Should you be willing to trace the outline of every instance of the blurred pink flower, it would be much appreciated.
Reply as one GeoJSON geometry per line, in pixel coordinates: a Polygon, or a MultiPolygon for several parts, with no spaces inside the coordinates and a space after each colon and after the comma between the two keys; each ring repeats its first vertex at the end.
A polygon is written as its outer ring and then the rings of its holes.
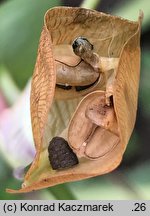
{"type": "Polygon", "coordinates": [[[0,150],[3,154],[5,158],[14,169],[19,168],[19,171],[24,167],[31,163],[35,154],[35,150],[32,137],[32,133],[30,117],[30,82],[29,82],[26,87],[22,94],[20,96],[18,101],[10,108],[2,109],[4,106],[1,101],[0,104],[0,109],[2,110],[0,113],[0,150]]]}

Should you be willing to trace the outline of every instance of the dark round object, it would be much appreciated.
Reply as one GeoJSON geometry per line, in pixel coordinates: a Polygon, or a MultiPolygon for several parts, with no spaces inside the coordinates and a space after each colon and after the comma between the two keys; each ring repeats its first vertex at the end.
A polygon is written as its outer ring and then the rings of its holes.
{"type": "Polygon", "coordinates": [[[50,141],[48,149],[49,156],[49,160],[52,167],[52,169],[56,170],[59,169],[69,168],[77,164],[78,164],[78,159],[76,155],[72,150],[68,144],[68,143],[64,138],[60,137],[55,137],[50,141]]]}
{"type": "Polygon", "coordinates": [[[72,46],[73,50],[76,55],[81,56],[83,53],[88,52],[92,50],[93,50],[93,45],[89,42],[87,38],[83,37],[79,37],[77,38],[73,41],[72,46]]]}

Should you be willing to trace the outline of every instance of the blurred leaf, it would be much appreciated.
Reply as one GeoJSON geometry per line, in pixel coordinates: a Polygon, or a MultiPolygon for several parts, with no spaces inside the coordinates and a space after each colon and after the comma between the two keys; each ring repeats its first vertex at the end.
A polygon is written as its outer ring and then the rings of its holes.
{"type": "Polygon", "coordinates": [[[20,183],[20,182],[14,179],[12,175],[12,171],[8,165],[7,165],[3,159],[2,155],[1,154],[0,152],[0,183],[1,181],[0,186],[0,200],[17,199],[21,199],[22,197],[22,195],[14,194],[10,194],[6,193],[6,187],[11,187],[9,188],[13,187],[16,188],[14,187],[19,187],[20,183]]]}
{"type": "Polygon", "coordinates": [[[99,5],[101,0],[91,0],[93,1],[89,0],[83,0],[80,6],[80,7],[85,8],[94,9],[98,6],[96,5],[99,5]]]}
{"type": "Polygon", "coordinates": [[[13,81],[12,78],[6,68],[2,65],[0,65],[0,87],[2,92],[5,97],[5,100],[6,98],[8,104],[11,105],[17,100],[20,94],[20,91],[19,90],[13,81]]]}
{"type": "Polygon", "coordinates": [[[132,0],[128,1],[127,0],[125,4],[123,0],[123,2],[120,6],[113,11],[113,14],[129,19],[134,21],[134,20],[136,21],[138,17],[139,11],[140,10],[142,10],[144,12],[143,29],[146,29],[150,23],[150,14],[149,10],[150,6],[150,1],[146,0],[132,0]]]}
{"type": "Polygon", "coordinates": [[[53,187],[51,187],[48,189],[47,190],[51,192],[51,195],[52,193],[54,197],[58,200],[76,200],[76,198],[74,194],[73,192],[72,194],[72,192],[68,186],[68,184],[59,184],[61,185],[57,185],[53,187]]]}
{"type": "Polygon", "coordinates": [[[138,145],[139,137],[135,130],[134,131],[130,139],[125,152],[124,157],[123,157],[125,161],[128,160],[128,161],[132,158],[133,158],[135,154],[139,152],[140,146],[138,145]]]}
{"type": "MultiPolygon", "coordinates": [[[[54,195],[48,190],[46,189],[41,189],[43,190],[39,190],[40,196],[40,200],[55,200],[56,199],[54,195]]],[[[31,193],[33,193],[32,191],[31,193]]],[[[37,200],[37,197],[36,198],[37,200]]]]}
{"type": "Polygon", "coordinates": [[[1,31],[0,38],[0,61],[5,64],[9,70],[12,74],[15,80],[20,87],[23,87],[27,80],[32,74],[36,57],[37,49],[41,30],[43,23],[43,17],[46,10],[54,6],[59,4],[59,0],[31,0],[11,0],[1,5],[0,10],[0,33],[1,31]]]}
{"type": "Polygon", "coordinates": [[[131,199],[135,199],[135,197],[132,192],[131,190],[131,192],[124,187],[120,184],[114,182],[110,179],[109,175],[93,178],[86,180],[78,182],[69,183],[69,185],[70,189],[75,196],[80,200],[116,200],[131,199]]]}
{"type": "Polygon", "coordinates": [[[141,107],[142,111],[145,115],[145,116],[150,117],[150,53],[149,51],[145,51],[142,56],[142,67],[141,78],[140,85],[139,98],[142,105],[141,107]]]}
{"type": "Polygon", "coordinates": [[[141,199],[150,199],[150,171],[149,173],[150,165],[150,161],[147,161],[147,162],[141,165],[139,165],[134,169],[130,170],[129,169],[126,173],[130,182],[132,183],[137,190],[140,195],[141,195],[141,199]]]}

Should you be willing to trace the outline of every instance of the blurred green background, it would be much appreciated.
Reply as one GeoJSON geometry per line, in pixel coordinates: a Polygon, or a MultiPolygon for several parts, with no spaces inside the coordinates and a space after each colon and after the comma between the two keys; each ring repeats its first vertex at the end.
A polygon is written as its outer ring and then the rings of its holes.
{"type": "MultiPolygon", "coordinates": [[[[150,124],[150,37],[150,15],[149,11],[150,5],[150,0],[103,0],[99,1],[95,0],[87,0],[84,3],[97,10],[116,15],[133,20],[137,20],[139,9],[143,10],[144,14],[144,19],[142,27],[141,46],[142,50],[141,63],[141,73],[137,119],[135,128],[125,153],[123,161],[119,167],[112,173],[102,176],[76,182],[59,185],[54,187],[27,194],[17,195],[12,195],[5,192],[5,188],[16,188],[20,186],[22,180],[16,180],[13,175],[15,167],[19,164],[12,159],[14,151],[15,155],[15,148],[10,150],[13,153],[6,156],[7,153],[0,149],[0,199],[88,199],[150,199],[150,124]]],[[[56,6],[80,6],[83,1],[65,0],[15,0],[2,0],[0,3],[0,116],[1,128],[5,124],[5,120],[13,122],[17,128],[17,122],[13,116],[13,112],[6,112],[6,110],[12,110],[11,108],[16,102],[20,94],[25,87],[33,72],[41,29],[43,24],[43,16],[47,9],[56,6]]],[[[6,125],[5,130],[7,136],[12,133],[12,128],[6,125]]],[[[16,137],[12,137],[6,145],[11,145],[16,137]]],[[[0,133],[0,147],[4,143],[0,133]]],[[[18,139],[25,139],[23,136],[18,139]]]]}

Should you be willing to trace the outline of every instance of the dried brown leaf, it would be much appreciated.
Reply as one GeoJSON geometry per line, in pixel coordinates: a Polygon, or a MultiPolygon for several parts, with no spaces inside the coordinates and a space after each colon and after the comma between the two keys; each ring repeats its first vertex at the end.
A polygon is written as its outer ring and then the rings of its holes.
{"type": "Polygon", "coordinates": [[[34,139],[37,153],[35,158],[31,166],[24,179],[24,182],[21,190],[6,190],[11,193],[18,193],[27,192],[51,186],[65,182],[73,181],[87,178],[103,174],[111,171],[119,165],[135,124],[137,105],[140,67],[140,33],[143,14],[141,13],[137,22],[133,22],[122,18],[102,13],[92,10],[80,8],[58,7],[50,10],[45,14],[44,26],[41,35],[38,54],[32,81],[31,100],[31,114],[34,139]],[[77,155],[79,160],[79,164],[71,168],[57,171],[52,169],[49,162],[47,149],[51,138],[58,135],[64,137],[77,155]],[[87,38],[94,47],[92,57],[100,59],[93,64],[88,56],[87,61],[85,55],[83,61],[72,52],[71,46],[74,40],[81,36],[87,38]],[[81,67],[80,62],[84,61],[85,67],[81,67]],[[87,74],[86,81],[81,74],[87,74]],[[83,86],[92,83],[83,90],[83,86]],[[62,89],[69,85],[68,90],[62,89]],[[58,84],[65,85],[61,88],[58,84]],[[58,72],[61,67],[62,69],[58,72]]]}

